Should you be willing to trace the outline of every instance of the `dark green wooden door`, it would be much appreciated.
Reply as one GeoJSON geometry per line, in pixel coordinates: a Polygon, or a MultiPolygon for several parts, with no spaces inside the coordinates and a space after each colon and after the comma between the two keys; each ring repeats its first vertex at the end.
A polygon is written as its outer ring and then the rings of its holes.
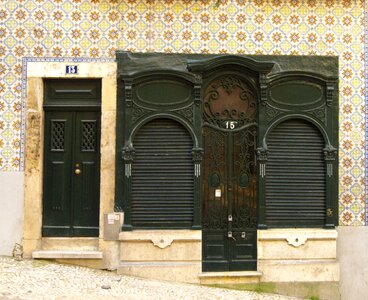
{"type": "Polygon", "coordinates": [[[47,111],[45,118],[44,168],[43,223],[42,232],[43,236],[98,236],[99,224],[99,167],[100,113],[96,111],[47,111]]]}
{"type": "Polygon", "coordinates": [[[235,76],[224,76],[214,80],[207,88],[204,96],[203,133],[204,151],[202,197],[202,218],[203,234],[202,239],[203,271],[226,271],[257,270],[257,240],[256,165],[256,105],[254,94],[245,82],[235,76]]]}

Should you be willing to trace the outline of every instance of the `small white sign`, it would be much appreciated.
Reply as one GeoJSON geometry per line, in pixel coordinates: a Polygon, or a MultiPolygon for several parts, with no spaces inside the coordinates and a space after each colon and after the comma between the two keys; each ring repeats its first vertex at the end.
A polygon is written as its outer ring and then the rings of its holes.
{"type": "Polygon", "coordinates": [[[114,224],[116,217],[116,215],[114,214],[108,214],[107,218],[108,220],[108,224],[114,224]]]}
{"type": "Polygon", "coordinates": [[[220,198],[221,196],[221,189],[216,189],[215,192],[215,196],[216,198],[220,198]]]}

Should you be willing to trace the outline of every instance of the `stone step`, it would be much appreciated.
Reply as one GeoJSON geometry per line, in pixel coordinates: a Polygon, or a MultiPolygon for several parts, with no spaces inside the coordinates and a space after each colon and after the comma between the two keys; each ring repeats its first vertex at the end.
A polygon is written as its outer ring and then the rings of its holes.
{"type": "Polygon", "coordinates": [[[203,272],[200,274],[198,276],[201,284],[227,284],[248,283],[260,283],[260,277],[262,276],[262,272],[254,271],[233,271],[231,272],[203,272]]]}
{"type": "Polygon", "coordinates": [[[37,259],[102,259],[103,257],[103,252],[99,251],[86,250],[37,250],[39,251],[34,251],[32,254],[32,258],[37,259]]]}

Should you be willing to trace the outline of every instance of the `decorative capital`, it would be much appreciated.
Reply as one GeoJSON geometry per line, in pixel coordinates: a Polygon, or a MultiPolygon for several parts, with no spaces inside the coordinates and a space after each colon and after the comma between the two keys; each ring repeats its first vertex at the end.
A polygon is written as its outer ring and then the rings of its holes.
{"type": "Polygon", "coordinates": [[[124,81],[124,96],[126,103],[127,107],[131,107],[132,105],[132,88],[133,80],[130,78],[125,78],[124,81]]]}
{"type": "Polygon", "coordinates": [[[268,157],[268,150],[262,147],[258,148],[257,149],[257,160],[261,162],[261,163],[265,163],[267,161],[268,157]]]}
{"type": "Polygon", "coordinates": [[[204,152],[203,148],[193,148],[192,153],[192,158],[195,163],[199,163],[201,162],[203,158],[204,152]]]}
{"type": "Polygon", "coordinates": [[[200,82],[198,85],[197,82],[194,86],[194,102],[196,106],[199,106],[201,103],[201,87],[202,89],[200,82]]]}
{"type": "Polygon", "coordinates": [[[131,146],[127,146],[122,149],[122,156],[123,160],[127,163],[131,163],[133,161],[135,153],[135,149],[131,146]]]}
{"type": "Polygon", "coordinates": [[[327,146],[327,147],[323,149],[324,153],[324,157],[325,161],[326,161],[330,162],[335,161],[337,154],[337,149],[333,147],[330,145],[327,146]]]}

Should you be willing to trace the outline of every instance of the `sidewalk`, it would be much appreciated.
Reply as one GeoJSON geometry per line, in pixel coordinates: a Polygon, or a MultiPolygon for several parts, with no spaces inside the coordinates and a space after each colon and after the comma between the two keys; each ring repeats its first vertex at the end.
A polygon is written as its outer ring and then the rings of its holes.
{"type": "Polygon", "coordinates": [[[252,292],[230,290],[200,286],[196,285],[162,282],[119,275],[113,272],[104,271],[53,263],[47,261],[31,260],[16,261],[12,258],[0,256],[0,300],[11,299],[48,299],[58,300],[113,299],[135,300],[154,299],[186,299],[184,300],[195,299],[211,300],[218,299],[243,299],[241,300],[254,299],[270,300],[297,299],[294,298],[276,295],[260,294],[252,292]]]}

